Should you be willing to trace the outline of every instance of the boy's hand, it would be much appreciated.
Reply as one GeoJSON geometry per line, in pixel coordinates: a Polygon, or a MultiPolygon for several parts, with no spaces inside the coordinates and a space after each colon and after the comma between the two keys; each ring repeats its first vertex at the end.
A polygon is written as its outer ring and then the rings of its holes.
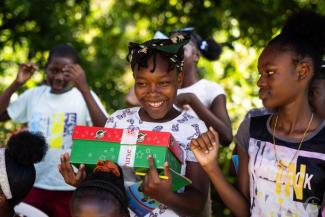
{"type": "Polygon", "coordinates": [[[216,162],[218,154],[219,145],[219,141],[218,134],[211,126],[207,132],[202,134],[197,138],[192,140],[190,145],[191,149],[197,160],[200,163],[204,170],[208,171],[215,168],[217,166],[217,162],[216,162]]]}
{"type": "Polygon", "coordinates": [[[149,171],[144,178],[143,185],[143,193],[147,195],[151,198],[155,199],[163,203],[163,202],[167,200],[169,193],[172,193],[172,176],[169,170],[168,164],[166,161],[164,164],[164,175],[168,177],[168,179],[161,179],[155,167],[153,157],[150,155],[148,158],[150,167],[149,171]]]}
{"type": "Polygon", "coordinates": [[[66,65],[63,69],[64,75],[67,79],[73,82],[74,82],[75,86],[82,92],[84,91],[88,91],[89,89],[87,82],[86,76],[84,71],[79,64],[69,64],[71,65],[66,65]]]}
{"type": "Polygon", "coordinates": [[[30,63],[25,63],[20,65],[19,68],[16,78],[16,82],[21,85],[25,83],[28,81],[37,69],[37,67],[36,65],[29,62],[30,63]]]}
{"type": "Polygon", "coordinates": [[[69,153],[66,153],[62,154],[60,159],[61,163],[58,166],[59,171],[63,177],[65,182],[70,185],[76,187],[86,178],[86,173],[85,166],[82,164],[81,164],[77,173],[75,173],[70,163],[70,158],[69,153]]]}

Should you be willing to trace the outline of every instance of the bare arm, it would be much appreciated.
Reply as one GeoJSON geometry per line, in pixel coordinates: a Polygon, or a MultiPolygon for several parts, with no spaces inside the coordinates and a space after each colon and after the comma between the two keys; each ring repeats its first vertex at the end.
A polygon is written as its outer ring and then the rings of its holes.
{"type": "Polygon", "coordinates": [[[11,96],[22,86],[28,81],[36,70],[37,68],[34,64],[28,63],[24,64],[19,65],[19,70],[15,79],[8,88],[6,88],[4,92],[0,95],[0,121],[5,121],[10,119],[10,118],[7,112],[7,109],[9,105],[11,96]]]}
{"type": "MultiPolygon", "coordinates": [[[[217,134],[214,130],[210,128],[208,132],[201,135],[199,138],[192,140],[191,148],[196,158],[208,175],[216,190],[223,201],[236,217],[246,217],[250,216],[249,202],[247,198],[239,191],[230,184],[225,178],[219,166],[216,162],[218,154],[219,142],[218,144],[217,134]]],[[[243,187],[248,187],[248,184],[243,183],[239,185],[243,187]]],[[[247,180],[240,180],[241,183],[247,180]]],[[[241,189],[244,191],[249,191],[245,189],[241,189]]]]}
{"type": "Polygon", "coordinates": [[[87,83],[85,72],[83,70],[80,65],[76,64],[71,64],[73,65],[69,65],[64,68],[65,76],[67,77],[74,82],[79,91],[81,92],[83,97],[85,101],[90,114],[93,125],[96,126],[102,127],[105,125],[107,118],[106,116],[97,103],[94,98],[91,92],[87,83]]]}
{"type": "Polygon", "coordinates": [[[204,207],[207,196],[209,183],[207,176],[199,164],[195,162],[187,162],[186,177],[192,180],[192,184],[186,188],[184,193],[176,193],[171,191],[171,176],[168,171],[168,167],[165,166],[165,174],[170,178],[167,180],[161,180],[158,175],[156,170],[153,164],[152,158],[149,157],[150,169],[144,180],[143,185],[143,190],[145,194],[153,198],[166,205],[170,208],[176,212],[181,215],[192,216],[196,216],[201,212],[204,207]]]}
{"type": "Polygon", "coordinates": [[[191,93],[185,93],[177,95],[177,104],[181,107],[186,104],[190,105],[191,107],[196,113],[203,122],[209,127],[211,126],[216,129],[220,137],[221,144],[228,146],[232,140],[232,131],[230,119],[227,112],[226,105],[226,97],[222,94],[216,97],[213,102],[210,108],[205,107],[203,103],[197,97],[197,96],[191,93]]]}

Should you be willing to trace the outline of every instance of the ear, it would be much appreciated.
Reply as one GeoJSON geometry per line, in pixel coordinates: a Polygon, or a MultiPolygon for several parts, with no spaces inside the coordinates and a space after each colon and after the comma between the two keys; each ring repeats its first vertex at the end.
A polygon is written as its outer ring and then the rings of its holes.
{"type": "Polygon", "coordinates": [[[177,84],[178,82],[178,88],[181,88],[181,86],[183,82],[184,76],[184,72],[182,71],[178,73],[177,84]]]}
{"type": "Polygon", "coordinates": [[[198,63],[199,60],[201,55],[200,51],[196,48],[195,47],[195,51],[193,57],[195,63],[198,63]]]}
{"type": "Polygon", "coordinates": [[[310,77],[312,72],[312,68],[310,63],[306,62],[302,62],[297,65],[298,80],[301,81],[299,80],[304,80],[310,77]]]}

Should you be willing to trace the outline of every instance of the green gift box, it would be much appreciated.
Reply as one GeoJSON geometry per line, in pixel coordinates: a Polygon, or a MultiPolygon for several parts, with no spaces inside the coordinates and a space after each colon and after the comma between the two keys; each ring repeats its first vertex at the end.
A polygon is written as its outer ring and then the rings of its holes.
{"type": "Polygon", "coordinates": [[[106,128],[82,126],[75,126],[73,133],[73,143],[70,162],[75,165],[85,164],[88,169],[93,169],[99,160],[111,160],[117,163],[122,167],[134,168],[136,174],[145,175],[149,167],[148,155],[152,155],[154,160],[156,169],[161,177],[165,178],[163,173],[164,167],[164,162],[167,161],[171,172],[172,172],[172,186],[173,190],[177,190],[191,183],[191,181],[185,177],[180,175],[181,169],[181,165],[184,161],[184,154],[182,149],[169,132],[159,132],[138,130],[134,130],[114,128],[106,128]]]}

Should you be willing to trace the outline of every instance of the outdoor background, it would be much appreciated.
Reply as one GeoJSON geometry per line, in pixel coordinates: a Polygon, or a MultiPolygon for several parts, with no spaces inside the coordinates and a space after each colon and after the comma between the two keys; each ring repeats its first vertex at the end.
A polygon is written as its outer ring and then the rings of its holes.
{"type": "MultiPolygon", "coordinates": [[[[33,77],[19,92],[37,85],[43,81],[44,77],[43,69],[49,50],[58,43],[68,43],[78,50],[82,60],[82,66],[87,73],[88,83],[100,97],[109,113],[126,106],[124,98],[133,83],[131,70],[126,60],[128,41],[142,42],[151,38],[156,30],[167,33],[176,28],[189,27],[195,27],[198,33],[205,38],[213,37],[216,41],[223,45],[223,53],[218,61],[210,63],[201,58],[199,63],[201,76],[221,84],[227,92],[227,107],[232,121],[234,134],[245,114],[249,109],[262,106],[257,96],[258,90],[256,84],[258,73],[256,67],[257,59],[262,47],[278,32],[286,18],[293,13],[301,9],[310,9],[325,14],[325,0],[221,0],[217,1],[207,0],[66,0],[0,0],[0,93],[15,79],[19,64],[30,60],[38,65],[39,70],[33,77]]],[[[219,161],[225,173],[231,182],[235,181],[234,177],[229,174],[229,164],[233,147],[233,143],[229,148],[223,148],[220,154],[219,161]]],[[[9,133],[21,127],[10,122],[0,123],[0,143],[4,143],[9,133]]],[[[213,191],[213,206],[214,216],[231,216],[229,210],[224,207],[213,191]]]]}

